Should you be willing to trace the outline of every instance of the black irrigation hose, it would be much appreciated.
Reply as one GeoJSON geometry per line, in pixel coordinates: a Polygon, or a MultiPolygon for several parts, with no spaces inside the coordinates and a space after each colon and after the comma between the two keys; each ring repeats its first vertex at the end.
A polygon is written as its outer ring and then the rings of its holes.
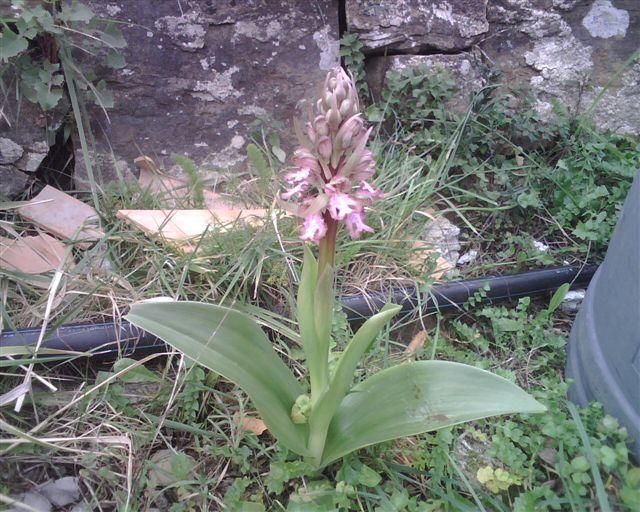
{"type": "MultiPolygon", "coordinates": [[[[402,312],[407,313],[422,305],[421,310],[425,314],[459,308],[477,292],[488,286],[488,290],[482,298],[483,304],[526,296],[534,296],[553,291],[565,283],[571,283],[573,287],[587,286],[597,269],[596,264],[582,267],[569,266],[537,270],[517,274],[451,282],[434,285],[427,296],[420,300],[415,290],[390,290],[386,292],[374,292],[366,296],[362,295],[342,296],[341,301],[349,322],[358,323],[376,313],[388,301],[402,305],[402,312]]],[[[122,320],[119,325],[113,322],[97,324],[86,323],[63,325],[47,335],[40,347],[90,353],[101,358],[111,358],[121,354],[138,356],[166,350],[166,346],[160,339],[122,320]]],[[[11,346],[32,346],[36,344],[41,328],[28,328],[0,335],[0,358],[4,349],[11,346]]]]}

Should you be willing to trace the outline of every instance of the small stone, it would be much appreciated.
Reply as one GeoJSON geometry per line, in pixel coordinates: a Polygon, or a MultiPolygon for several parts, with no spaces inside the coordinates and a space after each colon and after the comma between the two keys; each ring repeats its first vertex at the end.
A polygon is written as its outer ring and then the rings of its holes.
{"type": "Polygon", "coordinates": [[[18,160],[22,157],[24,151],[21,146],[10,139],[6,138],[0,138],[0,165],[12,164],[18,160]]]}
{"type": "Polygon", "coordinates": [[[478,255],[478,251],[474,249],[471,249],[466,253],[461,256],[458,261],[458,265],[464,265],[469,264],[476,260],[478,255]]]}
{"type": "MultiPolygon", "coordinates": [[[[30,491],[13,498],[25,505],[38,512],[48,512],[52,511],[52,504],[40,493],[34,491],[30,491]]],[[[25,508],[16,506],[9,509],[7,512],[23,512],[25,508]]]]}
{"type": "Polygon", "coordinates": [[[44,159],[48,155],[45,153],[28,153],[27,157],[26,162],[23,170],[29,173],[35,173],[44,159]]]}
{"type": "Polygon", "coordinates": [[[64,477],[53,481],[48,482],[39,487],[39,492],[47,498],[52,503],[57,507],[63,507],[80,500],[80,491],[77,477],[64,477]]]}
{"type": "Polygon", "coordinates": [[[439,216],[431,220],[427,223],[423,238],[435,251],[439,252],[441,256],[454,266],[456,265],[459,258],[460,245],[458,237],[460,233],[460,229],[443,216],[439,216]]]}
{"type": "Polygon", "coordinates": [[[549,250],[549,246],[543,242],[534,240],[533,242],[533,246],[537,251],[542,252],[548,252],[549,250]]]}
{"type": "Polygon", "coordinates": [[[569,313],[577,313],[584,298],[587,292],[583,289],[578,289],[576,290],[568,291],[560,305],[561,312],[569,313]]]}
{"type": "Polygon", "coordinates": [[[27,187],[29,179],[28,175],[12,166],[8,166],[0,165],[0,197],[4,197],[9,199],[13,199],[20,195],[27,187]]]}

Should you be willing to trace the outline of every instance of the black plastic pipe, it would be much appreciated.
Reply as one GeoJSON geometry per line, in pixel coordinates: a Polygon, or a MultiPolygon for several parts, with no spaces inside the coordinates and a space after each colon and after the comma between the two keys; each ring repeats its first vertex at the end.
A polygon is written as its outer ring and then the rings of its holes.
{"type": "Polygon", "coordinates": [[[430,288],[429,295],[420,300],[415,290],[391,290],[387,292],[374,292],[367,295],[343,296],[341,300],[350,322],[360,321],[371,316],[380,310],[385,303],[390,302],[402,305],[402,312],[407,313],[422,305],[421,312],[425,314],[459,308],[478,292],[488,285],[489,289],[481,302],[489,304],[494,302],[528,296],[534,296],[557,290],[562,284],[571,283],[573,287],[587,286],[598,267],[597,265],[588,265],[583,267],[567,266],[550,268],[503,276],[497,276],[437,284],[430,288]]]}
{"type": "MultiPolygon", "coordinates": [[[[596,264],[582,267],[569,266],[537,270],[517,274],[435,284],[421,301],[415,290],[409,289],[402,290],[392,289],[387,292],[373,292],[367,295],[349,295],[340,297],[344,310],[350,323],[359,323],[379,311],[385,303],[392,302],[402,305],[402,312],[407,313],[422,305],[421,310],[423,314],[459,308],[483,288],[489,288],[482,300],[483,304],[528,296],[534,296],[554,291],[564,283],[571,283],[573,287],[587,286],[597,268],[596,264]]],[[[114,357],[119,354],[139,356],[166,350],[166,345],[158,338],[122,320],[118,325],[114,323],[84,323],[63,325],[46,335],[40,347],[89,353],[100,358],[114,357]]],[[[0,357],[5,346],[35,346],[40,334],[40,327],[3,333],[0,337],[0,357]]]]}

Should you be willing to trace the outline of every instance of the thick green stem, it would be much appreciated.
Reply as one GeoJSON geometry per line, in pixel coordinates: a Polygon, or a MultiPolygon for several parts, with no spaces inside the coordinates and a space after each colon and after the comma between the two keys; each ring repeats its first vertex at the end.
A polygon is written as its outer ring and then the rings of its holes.
{"type": "MultiPolygon", "coordinates": [[[[329,384],[328,368],[329,350],[334,302],[333,271],[335,260],[336,238],[338,226],[338,222],[331,218],[329,214],[325,213],[324,217],[327,227],[327,233],[324,239],[320,241],[319,248],[318,268],[315,299],[316,327],[317,341],[319,345],[319,356],[322,366],[321,375],[322,383],[312,388],[312,394],[311,399],[312,407],[316,405],[322,394],[327,391],[329,384]]],[[[324,421],[309,423],[309,434],[308,447],[315,465],[320,466],[326,439],[328,424],[324,421]]]]}
{"type": "Polygon", "coordinates": [[[318,276],[320,276],[327,265],[334,267],[336,246],[336,238],[338,226],[338,222],[332,218],[328,213],[324,213],[323,217],[327,226],[327,232],[324,238],[320,241],[319,246],[318,271],[318,276]]]}
{"type": "Polygon", "coordinates": [[[311,461],[314,466],[320,467],[324,450],[328,428],[323,425],[316,423],[309,423],[309,432],[308,449],[311,455],[311,461]]]}

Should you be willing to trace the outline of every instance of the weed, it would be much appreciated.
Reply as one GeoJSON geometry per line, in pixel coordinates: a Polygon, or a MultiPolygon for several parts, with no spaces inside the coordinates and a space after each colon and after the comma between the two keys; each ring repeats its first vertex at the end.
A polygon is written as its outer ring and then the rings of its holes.
{"type": "Polygon", "coordinates": [[[343,59],[344,65],[352,74],[356,84],[360,98],[365,99],[369,98],[369,89],[365,79],[365,59],[362,51],[363,45],[357,34],[347,33],[340,40],[340,55],[343,59]]]}

